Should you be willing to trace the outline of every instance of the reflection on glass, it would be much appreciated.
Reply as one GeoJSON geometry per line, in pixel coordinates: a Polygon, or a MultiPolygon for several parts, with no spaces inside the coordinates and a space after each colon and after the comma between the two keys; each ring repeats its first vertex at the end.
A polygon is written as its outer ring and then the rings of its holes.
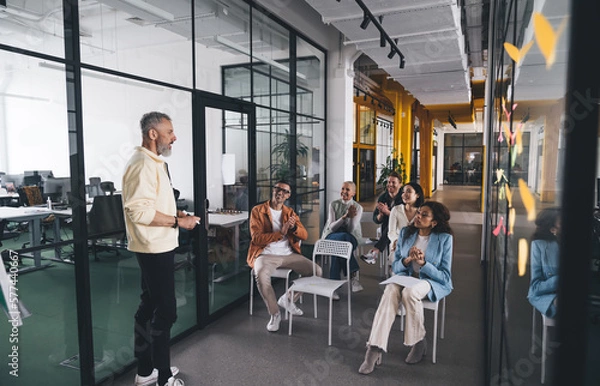
{"type": "Polygon", "coordinates": [[[206,153],[210,166],[206,172],[208,190],[206,196],[210,204],[208,218],[209,229],[208,234],[209,298],[209,312],[212,313],[226,306],[247,292],[249,276],[245,263],[249,241],[248,217],[249,213],[248,148],[248,116],[240,112],[213,108],[206,108],[206,134],[207,138],[206,153]],[[230,181],[223,177],[229,174],[233,177],[230,181]]]}

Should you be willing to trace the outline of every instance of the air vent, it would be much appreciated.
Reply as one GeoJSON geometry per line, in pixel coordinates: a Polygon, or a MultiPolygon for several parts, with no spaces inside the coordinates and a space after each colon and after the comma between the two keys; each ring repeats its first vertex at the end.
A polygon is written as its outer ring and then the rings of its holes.
{"type": "Polygon", "coordinates": [[[128,21],[139,26],[145,26],[151,24],[151,23],[145,20],[138,17],[131,17],[125,20],[127,20],[128,21]]]}

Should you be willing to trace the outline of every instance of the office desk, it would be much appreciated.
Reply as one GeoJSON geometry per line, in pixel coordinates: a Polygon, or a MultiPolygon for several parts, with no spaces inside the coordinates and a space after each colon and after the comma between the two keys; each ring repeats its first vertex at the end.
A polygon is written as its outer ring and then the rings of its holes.
{"type": "MultiPolygon", "coordinates": [[[[54,230],[55,240],[60,240],[61,228],[61,219],[66,219],[72,217],[72,207],[67,207],[63,209],[53,209],[49,211],[55,215],[54,226],[54,230]]],[[[53,260],[60,262],[71,263],[70,261],[62,259],[61,256],[61,248],[56,246],[55,251],[55,257],[53,260]]],[[[90,203],[86,205],[86,212],[89,213],[93,204],[90,203]]]]}
{"type": "MultiPolygon", "coordinates": [[[[46,208],[30,207],[0,207],[0,219],[4,219],[13,222],[22,222],[27,221],[28,223],[30,238],[30,245],[33,247],[40,245],[41,235],[41,219],[46,217],[52,214],[52,212],[46,208]]],[[[34,262],[34,266],[19,271],[24,272],[46,268],[52,265],[50,264],[41,265],[41,251],[37,250],[33,252],[34,262]]]]}
{"type": "Polygon", "coordinates": [[[6,206],[10,204],[14,199],[19,199],[19,194],[17,193],[3,193],[1,194],[0,195],[0,206],[6,206]]]}
{"type": "Polygon", "coordinates": [[[239,273],[239,238],[240,234],[239,229],[240,225],[249,219],[247,210],[239,213],[234,213],[208,212],[208,222],[209,226],[216,226],[224,228],[234,228],[234,251],[235,255],[233,272],[226,274],[215,279],[214,281],[217,282],[223,281],[239,273]]]}

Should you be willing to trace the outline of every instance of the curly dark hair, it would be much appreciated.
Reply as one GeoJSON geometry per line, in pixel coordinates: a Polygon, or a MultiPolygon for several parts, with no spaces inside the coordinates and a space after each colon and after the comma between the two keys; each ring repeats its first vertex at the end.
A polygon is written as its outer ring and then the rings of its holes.
{"type": "MultiPolygon", "coordinates": [[[[432,229],[432,233],[447,233],[453,236],[453,232],[450,226],[449,221],[451,216],[448,208],[443,204],[437,201],[430,200],[423,203],[419,208],[426,207],[430,208],[433,216],[433,221],[436,221],[436,226],[432,229]]],[[[410,235],[418,231],[418,228],[414,227],[414,223],[408,226],[407,235],[410,235]]]]}
{"type": "Polygon", "coordinates": [[[531,235],[531,240],[538,240],[557,241],[557,237],[551,232],[551,228],[555,227],[556,223],[560,216],[560,208],[556,207],[551,207],[542,210],[537,214],[535,222],[536,228],[532,236],[531,235]]]}

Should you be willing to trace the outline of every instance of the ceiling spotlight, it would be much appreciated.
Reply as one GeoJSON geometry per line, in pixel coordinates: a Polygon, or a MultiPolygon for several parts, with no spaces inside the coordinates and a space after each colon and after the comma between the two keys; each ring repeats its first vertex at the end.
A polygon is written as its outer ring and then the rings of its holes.
{"type": "Polygon", "coordinates": [[[385,47],[386,45],[386,41],[385,36],[382,32],[380,35],[380,47],[385,47]]]}
{"type": "Polygon", "coordinates": [[[393,46],[392,46],[389,53],[388,53],[387,57],[390,59],[392,59],[396,53],[396,51],[395,51],[393,46]]]}
{"type": "Polygon", "coordinates": [[[366,103],[367,99],[367,94],[365,93],[363,97],[363,99],[366,103]]]}
{"type": "Polygon", "coordinates": [[[357,88],[355,93],[356,97],[359,97],[359,94],[360,92],[357,88]]]}
{"type": "Polygon", "coordinates": [[[360,25],[360,28],[364,30],[367,28],[371,21],[371,20],[368,14],[365,12],[363,20],[360,25]]]}
{"type": "Polygon", "coordinates": [[[455,129],[457,129],[457,125],[455,121],[450,112],[450,110],[448,116],[448,121],[451,126],[455,129]]]}

